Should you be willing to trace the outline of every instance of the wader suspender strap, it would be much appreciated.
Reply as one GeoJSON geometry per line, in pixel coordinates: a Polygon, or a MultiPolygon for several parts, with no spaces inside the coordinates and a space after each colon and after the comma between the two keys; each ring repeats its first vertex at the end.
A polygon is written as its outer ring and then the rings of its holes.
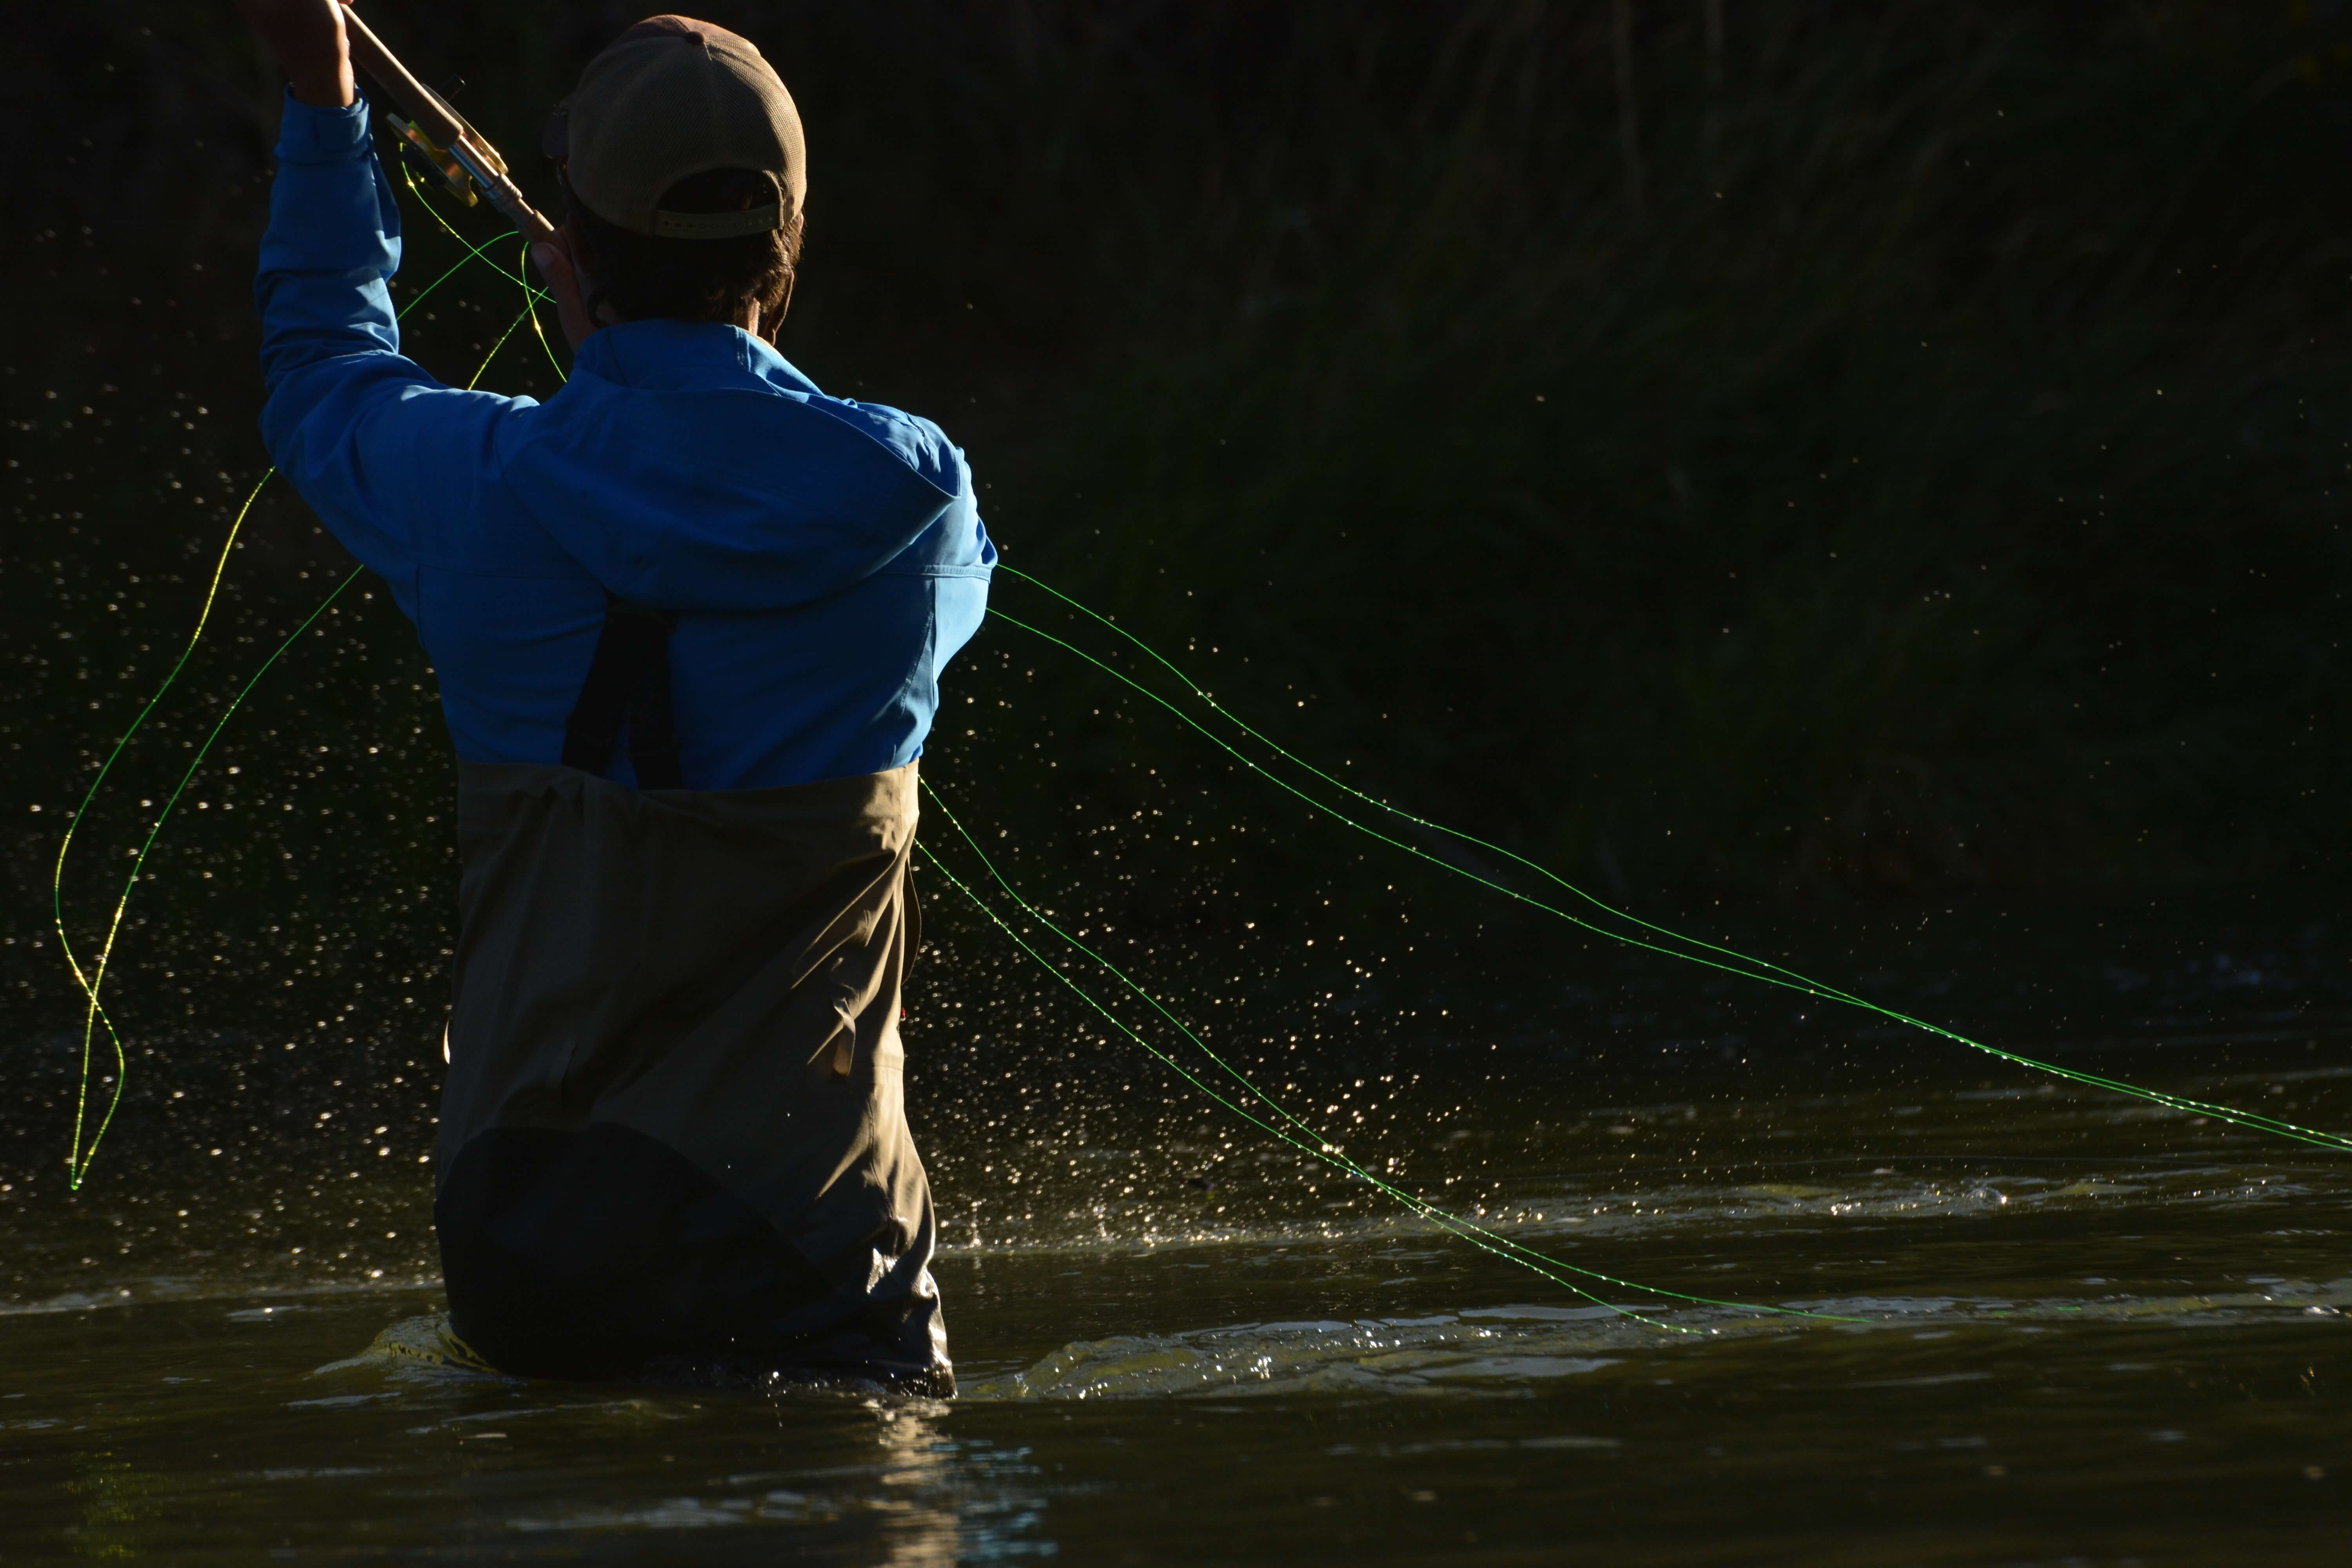
{"type": "Polygon", "coordinates": [[[606,773],[625,721],[629,734],[629,753],[639,789],[683,788],[672,706],[668,643],[677,615],[628,605],[608,596],[606,617],[589,669],[567,723],[562,764],[602,776],[606,773]]]}

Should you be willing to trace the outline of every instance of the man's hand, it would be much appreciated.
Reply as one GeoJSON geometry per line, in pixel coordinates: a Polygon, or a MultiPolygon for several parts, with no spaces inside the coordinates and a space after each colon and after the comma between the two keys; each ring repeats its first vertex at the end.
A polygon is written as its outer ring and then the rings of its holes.
{"type": "Polygon", "coordinates": [[[568,220],[549,240],[530,246],[530,258],[547,282],[548,290],[554,300],[561,329],[570,346],[576,351],[582,342],[606,322],[590,315],[574,258],[576,242],[568,220]]]}
{"type": "Polygon", "coordinates": [[[237,8],[288,75],[292,94],[299,101],[318,107],[347,107],[355,101],[356,94],[341,5],[334,0],[237,0],[237,8]]]}

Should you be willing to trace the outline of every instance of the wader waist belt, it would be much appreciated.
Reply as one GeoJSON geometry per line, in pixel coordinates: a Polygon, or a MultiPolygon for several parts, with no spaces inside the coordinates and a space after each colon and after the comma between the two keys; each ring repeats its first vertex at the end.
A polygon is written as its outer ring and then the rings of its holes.
{"type": "Polygon", "coordinates": [[[562,1375],[627,1371],[668,1359],[793,1372],[858,1372],[942,1393],[951,1387],[936,1291],[928,1271],[935,1229],[928,1184],[904,1121],[899,1019],[903,982],[920,934],[908,865],[917,818],[916,766],[770,791],[636,791],[566,766],[461,765],[462,927],[439,1144],[436,1210],[456,1331],[504,1370],[562,1375]]]}

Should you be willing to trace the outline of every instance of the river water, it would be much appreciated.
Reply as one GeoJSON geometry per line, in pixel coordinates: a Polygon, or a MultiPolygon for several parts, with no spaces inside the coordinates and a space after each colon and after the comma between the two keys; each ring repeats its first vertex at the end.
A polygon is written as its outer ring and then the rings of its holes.
{"type": "MultiPolygon", "coordinates": [[[[938,1263],[963,1390],[955,1401],[520,1383],[420,1363],[436,1326],[425,1130],[335,1082],[310,1100],[264,1069],[292,1047],[216,1032],[206,1048],[252,1060],[235,1080],[280,1114],[272,1141],[228,1137],[219,1095],[153,1087],[80,1194],[26,1162],[0,1191],[0,1505],[6,1562],[151,1556],[182,1563],[326,1558],[950,1563],[1064,1557],[1074,1562],[2177,1563],[2332,1560],[2352,1519],[2352,1159],[2051,1080],[1911,1035],[1746,1017],[1741,1034],[1663,971],[1624,971],[1617,995],[1524,986],[1505,1014],[1553,1016],[1549,1033],[1507,1037],[1444,1016],[1302,1088],[1360,1131],[1351,1154],[1565,1262],[1670,1289],[1820,1315],[1676,1304],[1612,1286],[1585,1300],[1389,1208],[1148,1082],[1149,1061],[1118,1058],[1080,1118],[1027,1115],[1020,1082],[988,1099],[970,1049],[924,1015],[955,986],[954,951],[983,935],[944,921],[942,971],[914,1008],[912,1104],[939,1184],[947,1245],[938,1263]]],[[[2326,1128],[2352,1125],[2352,1030],[2340,945],[2317,926],[2279,926],[2268,953],[2218,954],[2179,924],[2135,934],[2139,969],[2079,961],[2121,937],[2084,921],[2084,944],[2015,943],[1997,971],[2045,999],[2003,1025],[2055,1059],[2326,1128]]],[[[66,1051],[37,1039],[5,1054],[12,1105],[54,1107],[66,1051]]],[[[1871,976],[1898,1001],[1949,991],[1919,965],[1871,976]]],[[[16,1146],[56,1126],[10,1112],[16,1146]]],[[[428,1073],[394,1096],[429,1108],[428,1073]]]]}

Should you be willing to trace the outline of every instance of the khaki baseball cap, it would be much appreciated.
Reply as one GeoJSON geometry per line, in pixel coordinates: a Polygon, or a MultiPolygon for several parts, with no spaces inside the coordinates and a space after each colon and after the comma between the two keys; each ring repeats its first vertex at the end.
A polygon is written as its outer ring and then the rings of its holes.
{"type": "Polygon", "coordinates": [[[709,22],[665,14],[631,26],[585,67],[572,96],[557,107],[542,139],[543,150],[565,168],[570,193],[597,216],[627,231],[658,237],[721,238],[782,228],[800,212],[805,195],[805,146],[797,110],[780,77],[748,39],[709,22]],[[776,182],[777,201],[740,212],[682,212],[661,209],[659,200],[678,180],[716,169],[743,169],[767,174],[776,182]]]}

